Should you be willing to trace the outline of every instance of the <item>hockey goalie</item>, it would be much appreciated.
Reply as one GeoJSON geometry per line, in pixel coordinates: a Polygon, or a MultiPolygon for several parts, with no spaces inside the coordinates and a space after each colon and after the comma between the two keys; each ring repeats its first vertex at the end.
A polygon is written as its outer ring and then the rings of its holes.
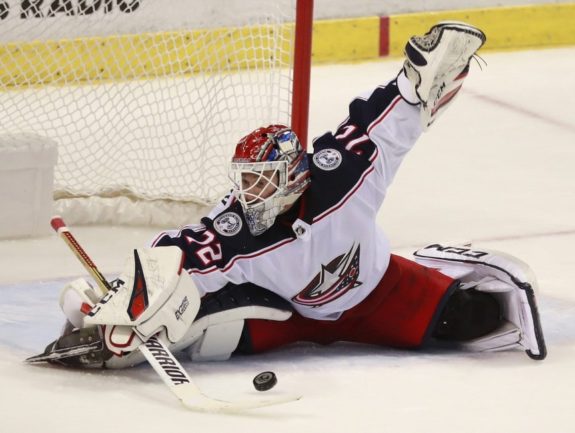
{"type": "Polygon", "coordinates": [[[48,361],[70,366],[120,368],[144,361],[141,346],[152,338],[160,338],[174,351],[196,360],[226,360],[236,353],[260,353],[298,341],[326,344],[342,340],[405,349],[436,347],[478,351],[522,350],[535,360],[545,359],[546,350],[536,303],[536,280],[528,266],[513,256],[472,245],[433,244],[417,250],[412,261],[391,253],[387,238],[375,219],[401,162],[418,138],[454,101],[470,69],[470,61],[486,40],[482,31],[462,22],[437,23],[427,34],[408,39],[404,66],[396,77],[351,101],[347,118],[334,130],[315,139],[312,153],[306,153],[293,130],[281,124],[257,128],[238,142],[229,166],[234,189],[199,223],[159,234],[149,248],[136,249],[128,258],[124,272],[111,283],[108,293],[80,278],[63,288],[59,302],[68,320],[62,335],[31,361],[48,361]]]}

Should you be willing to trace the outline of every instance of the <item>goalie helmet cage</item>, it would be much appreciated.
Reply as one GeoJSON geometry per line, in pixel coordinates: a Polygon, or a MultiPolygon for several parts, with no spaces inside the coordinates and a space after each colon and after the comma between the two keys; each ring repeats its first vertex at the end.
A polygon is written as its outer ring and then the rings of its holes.
{"type": "Polygon", "coordinates": [[[70,0],[58,2],[22,2],[3,15],[0,30],[0,134],[18,136],[23,133],[32,133],[58,142],[58,160],[54,175],[55,210],[73,224],[106,223],[157,225],[191,224],[230,189],[226,168],[234,147],[240,138],[259,126],[274,123],[290,124],[305,145],[307,134],[313,0],[251,0],[244,2],[185,0],[126,1],[108,0],[83,2],[70,0]]]}

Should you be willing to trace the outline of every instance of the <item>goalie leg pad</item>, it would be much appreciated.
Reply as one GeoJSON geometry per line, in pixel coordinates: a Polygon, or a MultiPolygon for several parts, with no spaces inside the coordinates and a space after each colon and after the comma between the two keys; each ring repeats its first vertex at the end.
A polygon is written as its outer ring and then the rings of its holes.
{"type": "MultiPolygon", "coordinates": [[[[240,343],[246,319],[261,319],[277,321],[283,321],[291,317],[292,311],[289,302],[272,292],[252,284],[237,285],[229,284],[215,293],[210,293],[203,297],[195,320],[181,340],[169,346],[171,352],[185,351],[192,361],[221,361],[229,359],[240,343]]],[[[127,355],[114,356],[107,360],[105,365],[109,368],[123,368],[145,360],[138,350],[127,355]]],[[[116,346],[121,342],[121,338],[115,337],[116,346]]],[[[107,338],[106,345],[110,344],[107,338]]]]}
{"type": "Polygon", "coordinates": [[[502,308],[505,321],[503,325],[489,334],[464,344],[468,349],[483,351],[491,351],[504,350],[515,347],[522,347],[532,359],[541,360],[545,358],[547,353],[535,296],[538,282],[527,264],[512,256],[498,251],[437,244],[433,244],[414,252],[415,259],[418,263],[434,268],[447,275],[460,280],[462,289],[473,288],[478,291],[490,293],[498,300],[502,308]]]}
{"type": "Polygon", "coordinates": [[[277,321],[287,320],[292,315],[292,309],[288,302],[274,293],[251,284],[234,285],[230,284],[214,293],[209,294],[204,297],[196,320],[182,341],[175,346],[175,350],[183,347],[193,361],[216,361],[227,360],[239,345],[246,319],[261,319],[277,321]]]}

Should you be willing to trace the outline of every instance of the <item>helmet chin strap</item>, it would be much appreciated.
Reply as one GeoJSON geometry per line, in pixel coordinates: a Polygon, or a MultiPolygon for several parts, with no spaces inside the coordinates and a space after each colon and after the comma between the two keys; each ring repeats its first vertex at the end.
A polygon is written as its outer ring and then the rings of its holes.
{"type": "Polygon", "coordinates": [[[267,200],[255,206],[245,209],[244,207],[244,213],[246,218],[246,222],[252,235],[257,236],[262,234],[273,225],[277,216],[286,212],[292,207],[296,200],[300,197],[301,193],[293,193],[286,196],[281,196],[275,197],[271,200],[267,200]]]}

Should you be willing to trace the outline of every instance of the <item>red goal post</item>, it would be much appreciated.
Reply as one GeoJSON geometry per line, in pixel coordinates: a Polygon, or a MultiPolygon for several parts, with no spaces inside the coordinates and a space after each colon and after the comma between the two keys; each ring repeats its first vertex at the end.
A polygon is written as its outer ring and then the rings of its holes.
{"type": "Polygon", "coordinates": [[[31,2],[25,11],[15,3],[1,18],[0,35],[0,134],[32,133],[58,143],[58,163],[55,169],[55,210],[71,224],[106,223],[171,225],[190,223],[228,189],[227,162],[237,140],[257,127],[271,123],[291,124],[305,145],[307,140],[313,0],[247,0],[243,2],[188,0],[123,1],[112,0],[104,2],[31,2]]]}
{"type": "Polygon", "coordinates": [[[291,123],[292,129],[296,132],[305,149],[307,147],[309,117],[310,74],[311,70],[312,44],[313,16],[313,0],[297,0],[297,7],[295,29],[295,39],[294,52],[298,55],[294,56],[294,65],[293,100],[292,106],[291,123]]]}

